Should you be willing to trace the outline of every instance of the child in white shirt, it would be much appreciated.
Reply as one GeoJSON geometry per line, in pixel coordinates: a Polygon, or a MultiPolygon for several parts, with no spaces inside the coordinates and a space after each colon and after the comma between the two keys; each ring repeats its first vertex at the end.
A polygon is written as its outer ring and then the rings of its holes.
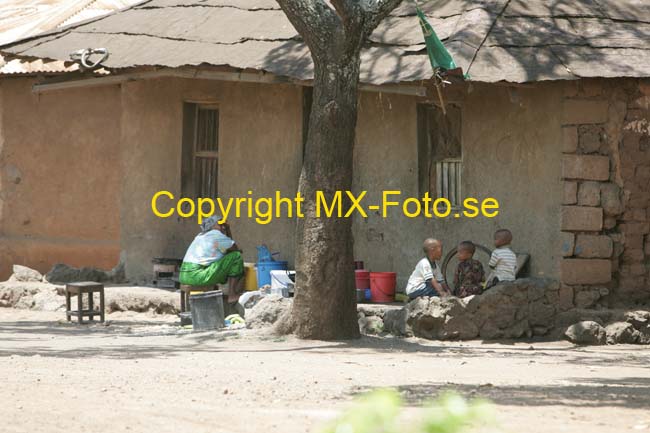
{"type": "Polygon", "coordinates": [[[494,241],[495,249],[492,253],[489,263],[490,268],[493,269],[492,275],[488,280],[487,289],[501,281],[514,281],[516,278],[517,261],[515,253],[509,248],[513,237],[511,232],[507,229],[498,229],[494,235],[494,241]]]}
{"type": "Polygon", "coordinates": [[[423,246],[425,257],[419,261],[409,279],[406,288],[406,294],[412,299],[422,296],[448,296],[450,293],[437,261],[442,257],[442,242],[433,238],[429,238],[424,241],[423,246]]]}

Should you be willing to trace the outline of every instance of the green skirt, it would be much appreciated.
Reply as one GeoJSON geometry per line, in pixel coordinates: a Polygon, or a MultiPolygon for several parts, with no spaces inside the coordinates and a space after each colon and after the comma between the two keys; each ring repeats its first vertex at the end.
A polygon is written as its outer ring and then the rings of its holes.
{"type": "Polygon", "coordinates": [[[209,265],[205,266],[197,264],[183,262],[180,269],[179,279],[182,284],[197,286],[203,286],[219,284],[225,284],[229,277],[240,277],[244,275],[244,264],[242,256],[239,251],[233,251],[225,255],[217,261],[209,265]]]}

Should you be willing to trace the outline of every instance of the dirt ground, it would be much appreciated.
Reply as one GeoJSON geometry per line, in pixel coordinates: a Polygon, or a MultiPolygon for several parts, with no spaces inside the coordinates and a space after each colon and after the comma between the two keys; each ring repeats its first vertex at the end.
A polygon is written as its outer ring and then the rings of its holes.
{"type": "Polygon", "coordinates": [[[48,312],[0,308],[0,430],[4,432],[194,432],[312,432],[348,405],[355,394],[377,387],[397,387],[408,402],[407,414],[417,414],[419,404],[446,389],[455,389],[467,396],[486,396],[494,402],[502,432],[599,432],[650,431],[650,348],[640,346],[575,347],[567,342],[484,344],[480,342],[445,343],[410,339],[367,337],[351,342],[307,342],[289,338],[279,338],[248,330],[194,333],[179,328],[175,316],[128,312],[107,315],[108,326],[66,324],[62,312],[48,312]]]}

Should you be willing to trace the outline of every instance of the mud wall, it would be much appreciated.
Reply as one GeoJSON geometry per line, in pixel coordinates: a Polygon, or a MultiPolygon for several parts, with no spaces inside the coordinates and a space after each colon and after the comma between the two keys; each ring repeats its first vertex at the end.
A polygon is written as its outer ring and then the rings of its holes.
{"type": "MultiPolygon", "coordinates": [[[[221,197],[245,197],[250,189],[257,196],[272,196],[278,189],[286,196],[295,195],[302,159],[301,111],[302,97],[301,88],[297,86],[252,84],[201,80],[162,79],[125,83],[122,87],[123,108],[121,145],[123,154],[122,167],[123,172],[121,210],[122,242],[126,260],[127,277],[133,281],[146,281],[152,278],[151,257],[183,257],[187,247],[199,230],[196,218],[182,218],[177,215],[164,219],[156,217],[151,211],[151,200],[154,193],[162,189],[173,193],[176,200],[181,197],[181,165],[183,102],[188,101],[218,104],[220,113],[219,140],[218,190],[221,197]]],[[[255,261],[257,244],[267,243],[272,250],[282,252],[280,257],[293,263],[293,220],[288,218],[277,219],[267,225],[260,225],[249,218],[230,219],[233,236],[243,250],[246,261],[255,261]]],[[[166,201],[160,200],[162,208],[166,201]]]]}
{"type": "Polygon", "coordinates": [[[33,78],[2,78],[0,85],[0,281],[10,276],[12,264],[22,264],[46,273],[54,263],[62,262],[75,266],[92,266],[109,269],[118,264],[120,228],[119,220],[120,136],[120,95],[118,86],[111,86],[88,89],[73,89],[37,95],[30,90],[33,78]]]}
{"type": "MultiPolygon", "coordinates": [[[[493,248],[493,232],[498,228],[509,228],[514,236],[512,247],[515,252],[530,254],[529,275],[557,278],[560,255],[559,217],[562,186],[560,180],[561,152],[560,114],[556,108],[562,96],[562,87],[555,84],[540,84],[521,88],[475,84],[470,86],[457,85],[445,91],[445,102],[458,104],[462,111],[462,196],[482,200],[488,197],[496,198],[500,204],[499,214],[493,218],[454,218],[455,211],[446,219],[407,218],[398,209],[385,219],[375,213],[365,219],[357,218],[355,222],[355,249],[357,258],[365,261],[369,269],[398,272],[398,287],[403,288],[413,268],[422,255],[421,246],[425,237],[436,237],[444,242],[445,253],[460,241],[469,240],[493,248]]],[[[416,103],[428,101],[408,96],[366,93],[361,98],[355,160],[355,190],[369,190],[369,203],[380,200],[381,190],[401,190],[404,196],[418,197],[418,160],[416,103]]],[[[489,256],[478,252],[476,256],[486,265],[489,256]]],[[[453,265],[446,274],[450,281],[453,276],[453,265]]]]}

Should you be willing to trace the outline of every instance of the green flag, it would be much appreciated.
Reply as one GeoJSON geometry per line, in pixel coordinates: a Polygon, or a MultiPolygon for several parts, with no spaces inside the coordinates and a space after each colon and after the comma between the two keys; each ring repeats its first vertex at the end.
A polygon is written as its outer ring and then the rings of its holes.
{"type": "Polygon", "coordinates": [[[444,46],[427,20],[425,16],[418,6],[416,6],[416,10],[422,30],[429,58],[433,69],[453,70],[457,68],[451,56],[444,46]]]}

